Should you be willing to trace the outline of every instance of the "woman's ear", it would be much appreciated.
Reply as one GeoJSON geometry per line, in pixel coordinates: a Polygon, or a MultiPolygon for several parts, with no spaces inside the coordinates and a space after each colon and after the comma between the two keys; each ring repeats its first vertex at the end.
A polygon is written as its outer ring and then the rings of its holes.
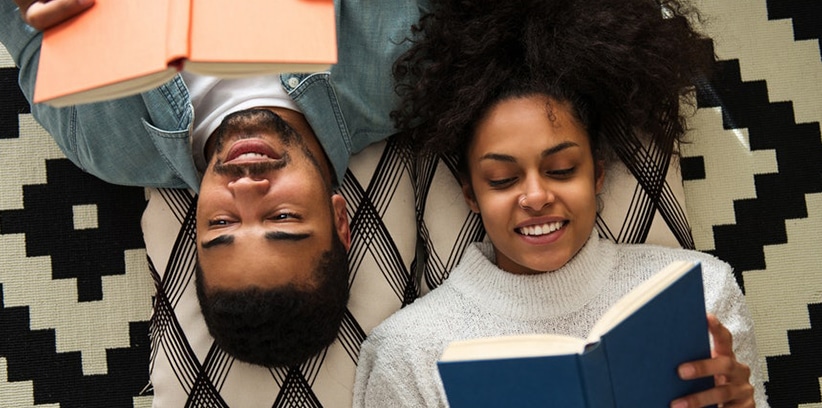
{"type": "Polygon", "coordinates": [[[463,194],[465,201],[471,210],[473,212],[478,214],[480,213],[478,204],[477,203],[473,189],[469,181],[463,179],[461,182],[461,186],[463,194]]]}
{"type": "Polygon", "coordinates": [[[604,184],[605,170],[605,161],[600,159],[595,161],[595,190],[596,194],[600,194],[604,184]]]}

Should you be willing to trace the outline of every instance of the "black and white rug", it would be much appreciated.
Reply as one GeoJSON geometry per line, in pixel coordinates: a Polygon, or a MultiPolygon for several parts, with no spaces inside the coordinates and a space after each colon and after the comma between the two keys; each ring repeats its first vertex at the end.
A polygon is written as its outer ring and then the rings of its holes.
{"type": "Polygon", "coordinates": [[[143,189],[110,185],[82,172],[63,156],[51,139],[32,119],[28,106],[16,85],[17,72],[4,50],[0,55],[2,66],[0,70],[0,407],[126,407],[151,405],[151,396],[139,396],[147,384],[149,355],[148,322],[151,312],[153,288],[146,264],[146,257],[139,220],[147,202],[143,189]]]}

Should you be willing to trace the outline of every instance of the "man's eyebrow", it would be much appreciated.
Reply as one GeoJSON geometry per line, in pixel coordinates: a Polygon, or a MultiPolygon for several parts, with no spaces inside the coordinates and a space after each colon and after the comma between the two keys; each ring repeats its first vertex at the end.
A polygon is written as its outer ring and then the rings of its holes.
{"type": "Polygon", "coordinates": [[[298,241],[309,238],[312,234],[304,233],[300,233],[298,234],[281,231],[272,231],[265,234],[265,238],[269,240],[278,241],[286,240],[287,241],[298,241]]]}
{"type": "MultiPolygon", "coordinates": [[[[309,238],[312,234],[304,233],[297,234],[281,231],[271,231],[273,232],[268,232],[264,235],[267,240],[276,241],[300,241],[309,238]]],[[[220,245],[228,245],[234,242],[234,235],[221,235],[208,241],[203,241],[201,244],[204,250],[220,245]]]]}
{"type": "Polygon", "coordinates": [[[202,245],[202,249],[208,249],[218,245],[228,245],[234,242],[234,235],[221,235],[209,241],[203,241],[201,245],[202,245]]]}

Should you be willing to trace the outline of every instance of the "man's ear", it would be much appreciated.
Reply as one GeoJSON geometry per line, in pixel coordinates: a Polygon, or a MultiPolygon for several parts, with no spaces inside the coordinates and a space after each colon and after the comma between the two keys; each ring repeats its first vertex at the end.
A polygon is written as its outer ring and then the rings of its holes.
{"type": "Polygon", "coordinates": [[[461,186],[464,199],[467,204],[472,212],[479,214],[480,212],[479,207],[477,203],[473,189],[469,181],[463,179],[461,182],[461,186]]]}
{"type": "Polygon", "coordinates": [[[595,189],[596,194],[600,194],[604,184],[605,170],[605,160],[595,160],[595,189]]]}
{"type": "Polygon", "coordinates": [[[346,201],[342,195],[334,193],[331,197],[333,209],[335,229],[347,252],[350,248],[351,242],[351,236],[349,222],[346,210],[346,201]]]}

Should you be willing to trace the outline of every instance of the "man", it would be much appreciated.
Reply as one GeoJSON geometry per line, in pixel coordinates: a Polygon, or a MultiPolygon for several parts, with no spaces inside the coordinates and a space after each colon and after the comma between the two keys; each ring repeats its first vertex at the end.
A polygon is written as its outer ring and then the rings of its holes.
{"type": "MultiPolygon", "coordinates": [[[[342,179],[351,155],[394,133],[388,113],[395,104],[390,75],[391,64],[404,49],[403,40],[421,13],[416,0],[381,2],[378,8],[353,0],[338,4],[338,62],[329,73],[252,78],[249,83],[180,75],[157,89],[118,100],[59,109],[33,104],[32,113],[55,140],[67,157],[85,171],[114,184],[169,188],[189,188],[199,193],[197,210],[198,294],[207,325],[218,345],[241,360],[268,366],[299,364],[334,340],[347,302],[347,264],[344,257],[350,242],[344,199],[333,190],[342,179]]],[[[0,38],[20,68],[20,86],[30,101],[33,92],[41,35],[37,32],[82,11],[93,3],[85,0],[0,0],[0,38]]]]}

